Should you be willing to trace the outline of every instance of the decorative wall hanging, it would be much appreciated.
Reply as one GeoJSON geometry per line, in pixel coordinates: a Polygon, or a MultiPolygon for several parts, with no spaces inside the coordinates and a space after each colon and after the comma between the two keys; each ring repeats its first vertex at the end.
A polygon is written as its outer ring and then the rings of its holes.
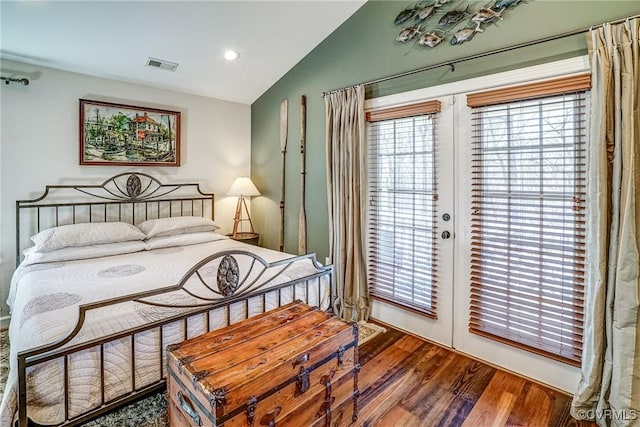
{"type": "Polygon", "coordinates": [[[403,25],[403,28],[395,40],[402,43],[412,41],[420,46],[434,48],[448,38],[451,45],[459,45],[471,40],[478,33],[484,32],[487,27],[503,19],[503,14],[521,4],[525,0],[495,0],[491,6],[472,1],[465,1],[437,0],[432,3],[421,0],[416,3],[412,3],[399,13],[393,22],[397,25],[403,25]]]}
{"type": "Polygon", "coordinates": [[[285,193],[286,153],[288,130],[288,99],[282,99],[280,107],[280,137],[281,159],[281,187],[280,210],[280,224],[279,247],[280,252],[284,252],[284,236],[285,214],[285,193]]]}
{"type": "Polygon", "coordinates": [[[81,165],[123,165],[146,166],[180,166],[180,112],[102,102],[80,99],[80,143],[79,152],[81,165]]]}
{"type": "Polygon", "coordinates": [[[305,187],[306,169],[306,95],[301,95],[301,127],[300,131],[301,135],[301,142],[300,146],[301,158],[301,202],[299,218],[299,236],[298,253],[301,255],[306,254],[307,236],[306,214],[305,205],[306,191],[305,187]]]}

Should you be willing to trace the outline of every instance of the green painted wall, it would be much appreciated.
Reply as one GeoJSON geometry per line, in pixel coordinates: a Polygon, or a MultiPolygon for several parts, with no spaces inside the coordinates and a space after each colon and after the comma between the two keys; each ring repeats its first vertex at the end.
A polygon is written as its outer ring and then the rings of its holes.
{"type": "MultiPolygon", "coordinates": [[[[282,99],[289,99],[289,134],[286,173],[285,251],[297,253],[298,219],[300,204],[300,95],[307,96],[307,155],[306,206],[308,230],[308,251],[317,253],[321,263],[328,254],[328,228],[325,150],[325,118],[323,92],[426,66],[566,32],[640,13],[640,4],[637,0],[623,1],[567,1],[533,0],[505,13],[504,19],[467,43],[457,46],[442,44],[433,49],[396,43],[395,38],[402,28],[393,24],[395,16],[411,2],[397,1],[371,1],[365,4],[348,20],[304,58],[252,105],[252,178],[263,195],[252,200],[252,218],[264,246],[277,249],[279,240],[280,160],[279,125],[279,107],[282,99]]],[[[458,64],[453,72],[441,68],[367,87],[367,98],[390,94],[586,54],[585,35],[580,35],[458,64]]],[[[489,2],[476,2],[473,11],[489,2]]],[[[304,37],[303,33],[291,36],[304,37]]]]}

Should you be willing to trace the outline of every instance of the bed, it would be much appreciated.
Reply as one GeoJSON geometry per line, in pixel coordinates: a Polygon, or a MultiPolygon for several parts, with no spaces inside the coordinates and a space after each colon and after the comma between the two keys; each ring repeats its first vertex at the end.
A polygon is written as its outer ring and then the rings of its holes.
{"type": "Polygon", "coordinates": [[[16,242],[18,266],[12,280],[8,303],[12,310],[10,372],[0,412],[0,425],[77,425],[165,387],[165,351],[169,345],[236,322],[298,299],[332,311],[333,295],[330,266],[320,266],[313,254],[295,256],[237,242],[217,233],[212,225],[214,196],[201,191],[197,184],[164,184],[154,177],[141,173],[125,173],[113,177],[98,185],[70,185],[48,186],[41,198],[16,202],[16,242]],[[30,250],[30,236],[34,236],[37,251],[30,250]],[[100,240],[103,236],[124,241],[100,240]],[[64,247],[70,240],[79,246],[64,247]]]}

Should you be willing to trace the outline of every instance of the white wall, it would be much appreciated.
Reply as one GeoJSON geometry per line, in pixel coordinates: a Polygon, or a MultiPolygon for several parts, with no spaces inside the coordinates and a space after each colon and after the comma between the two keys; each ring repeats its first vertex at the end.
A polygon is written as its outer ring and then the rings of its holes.
{"type": "Polygon", "coordinates": [[[175,92],[9,61],[1,61],[2,74],[28,76],[31,81],[28,86],[0,84],[0,303],[0,317],[9,315],[5,303],[9,288],[10,278],[15,266],[15,201],[40,195],[46,184],[67,184],[71,182],[98,183],[111,176],[124,171],[140,170],[158,177],[164,182],[201,182],[203,191],[216,193],[215,219],[225,233],[231,230],[236,199],[224,196],[236,176],[250,174],[251,114],[249,105],[175,92]],[[98,166],[79,166],[78,161],[79,98],[181,111],[181,167],[147,168],[98,166]]]}

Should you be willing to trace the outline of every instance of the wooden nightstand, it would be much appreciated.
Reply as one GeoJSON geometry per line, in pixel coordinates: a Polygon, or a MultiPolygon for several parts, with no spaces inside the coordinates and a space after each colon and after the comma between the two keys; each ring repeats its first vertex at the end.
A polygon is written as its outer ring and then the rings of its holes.
{"type": "Polygon", "coordinates": [[[233,237],[232,234],[227,234],[227,236],[235,240],[254,245],[259,246],[259,234],[257,233],[253,233],[243,232],[241,233],[237,233],[236,237],[233,237]]]}

